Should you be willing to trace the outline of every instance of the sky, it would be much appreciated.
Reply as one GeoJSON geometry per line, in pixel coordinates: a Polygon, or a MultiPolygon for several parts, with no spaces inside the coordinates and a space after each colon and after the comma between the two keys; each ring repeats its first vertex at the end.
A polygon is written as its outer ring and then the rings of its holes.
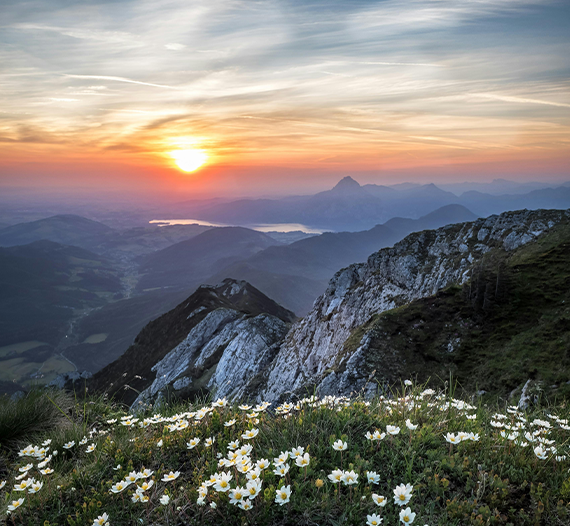
{"type": "Polygon", "coordinates": [[[570,66],[569,41],[570,3],[564,0],[316,0],[115,0],[103,1],[43,0],[3,0],[0,9],[0,189],[9,187],[175,193],[194,196],[305,193],[326,188],[347,174],[364,183],[486,181],[499,177],[516,180],[570,180],[570,66]],[[191,150],[207,156],[206,164],[187,174],[176,165],[172,152],[191,150]]]}

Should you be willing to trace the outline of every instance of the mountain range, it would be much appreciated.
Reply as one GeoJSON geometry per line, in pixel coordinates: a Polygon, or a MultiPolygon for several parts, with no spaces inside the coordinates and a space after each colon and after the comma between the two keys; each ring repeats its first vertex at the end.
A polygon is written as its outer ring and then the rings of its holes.
{"type": "MultiPolygon", "coordinates": [[[[220,293],[247,296],[251,291],[249,284],[228,279],[218,287],[203,287],[189,299],[144,329],[146,370],[138,369],[136,357],[143,340],[142,333],[130,350],[128,361],[112,364],[95,375],[91,384],[101,391],[110,389],[119,398],[135,406],[168,396],[191,396],[208,390],[220,396],[275,400],[308,392],[349,395],[353,391],[384,392],[392,382],[412,376],[435,385],[453,371],[472,392],[474,388],[505,396],[529,380],[543,383],[545,392],[568,392],[567,352],[570,335],[568,303],[570,286],[570,211],[539,210],[513,212],[410,234],[400,242],[371,254],[365,263],[354,264],[337,272],[306,317],[297,321],[280,337],[284,326],[277,331],[258,324],[255,328],[232,324],[243,315],[237,308],[206,304],[200,294],[207,293],[208,300],[220,293]],[[155,355],[152,346],[165,340],[165,334],[172,335],[155,355]],[[125,380],[116,376],[126,371],[125,380]],[[124,387],[127,380],[134,391],[124,387]],[[165,327],[180,327],[177,331],[165,327]]],[[[265,297],[260,303],[274,315],[275,303],[265,297]]]]}

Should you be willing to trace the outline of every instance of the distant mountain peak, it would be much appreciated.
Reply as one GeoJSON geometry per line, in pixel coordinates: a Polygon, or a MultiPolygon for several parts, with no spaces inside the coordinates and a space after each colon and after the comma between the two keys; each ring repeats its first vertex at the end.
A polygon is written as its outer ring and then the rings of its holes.
{"type": "Polygon", "coordinates": [[[349,191],[360,190],[361,186],[358,182],[351,177],[350,176],[346,176],[338,182],[332,190],[335,191],[342,191],[344,192],[349,191]]]}

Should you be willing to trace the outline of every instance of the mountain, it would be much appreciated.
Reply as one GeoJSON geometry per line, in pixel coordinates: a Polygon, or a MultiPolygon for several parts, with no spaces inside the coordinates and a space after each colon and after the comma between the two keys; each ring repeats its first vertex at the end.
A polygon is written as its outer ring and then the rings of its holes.
{"type": "Polygon", "coordinates": [[[268,247],[281,244],[269,236],[263,233],[240,227],[227,227],[211,229],[189,240],[183,241],[151,254],[144,258],[141,263],[140,271],[143,275],[137,286],[138,290],[158,288],[183,288],[190,289],[197,286],[218,270],[237,261],[245,259],[268,247]]]}
{"type": "Polygon", "coordinates": [[[61,367],[69,368],[70,364],[63,357],[55,358],[67,346],[66,335],[77,318],[105,304],[122,293],[121,275],[108,260],[86,250],[49,241],[36,241],[28,245],[0,248],[0,347],[0,360],[4,362],[0,375],[0,380],[19,381],[29,380],[29,375],[39,370],[46,374],[61,367]]]}
{"type": "Polygon", "coordinates": [[[71,245],[89,249],[103,240],[105,235],[113,230],[109,227],[99,222],[75,215],[58,215],[27,223],[16,224],[0,230],[0,245],[5,247],[30,244],[35,241],[47,240],[66,245],[71,245]]]}
{"type": "Polygon", "coordinates": [[[126,355],[97,374],[93,386],[113,393],[130,403],[135,394],[124,395],[124,382],[139,393],[135,404],[151,402],[170,393],[191,397],[205,390],[224,396],[268,400],[315,391],[320,395],[383,392],[392,382],[415,375],[421,382],[430,380],[434,385],[452,371],[471,389],[481,387],[495,394],[506,395],[529,380],[554,382],[548,389],[570,394],[567,351],[570,340],[570,269],[570,211],[524,210],[411,234],[393,247],[379,250],[365,262],[339,270],[307,316],[287,330],[293,315],[274,311],[276,304],[255,290],[263,306],[248,314],[218,301],[250,293],[249,284],[228,280],[217,287],[203,287],[173,311],[146,326],[126,355]],[[279,322],[260,313],[269,311],[279,322]]]}
{"type": "Polygon", "coordinates": [[[326,290],[328,282],[338,269],[367,259],[370,254],[384,247],[391,246],[411,232],[440,227],[447,224],[475,220],[476,216],[461,205],[449,205],[418,219],[397,218],[363,232],[326,233],[283,246],[270,247],[245,260],[227,267],[208,278],[207,282],[214,283],[226,277],[246,280],[276,301],[300,315],[306,314],[312,306],[315,299],[326,290]]]}
{"type": "MultiPolygon", "coordinates": [[[[300,391],[313,385],[321,394],[334,393],[346,393],[363,389],[376,390],[378,384],[369,382],[371,372],[362,365],[367,360],[367,344],[373,335],[363,328],[376,316],[384,312],[403,307],[416,300],[427,298],[452,285],[462,286],[468,283],[473,287],[479,286],[478,265],[491,263],[496,253],[506,258],[518,248],[531,243],[550,232],[556,235],[555,227],[559,226],[567,232],[570,219],[570,211],[539,210],[511,212],[468,223],[450,225],[439,229],[411,234],[393,247],[383,249],[370,256],[366,263],[353,265],[338,272],[330,282],[326,292],[318,299],[310,313],[292,328],[272,364],[267,370],[266,387],[258,390],[256,394],[267,399],[277,399],[283,392],[300,391]]],[[[388,364],[399,360],[387,354],[388,364]]],[[[378,361],[378,368],[388,366],[378,361]]],[[[568,273],[565,281],[570,281],[568,273]]]]}
{"type": "Polygon", "coordinates": [[[174,309],[148,324],[141,332],[123,356],[97,373],[89,382],[89,388],[107,392],[127,403],[133,403],[139,392],[138,400],[142,402],[155,397],[160,392],[164,397],[170,388],[181,396],[194,395],[215,386],[219,395],[240,393],[256,374],[270,362],[278,348],[277,343],[282,340],[295,316],[245,282],[225,280],[217,286],[202,286],[174,309]]]}

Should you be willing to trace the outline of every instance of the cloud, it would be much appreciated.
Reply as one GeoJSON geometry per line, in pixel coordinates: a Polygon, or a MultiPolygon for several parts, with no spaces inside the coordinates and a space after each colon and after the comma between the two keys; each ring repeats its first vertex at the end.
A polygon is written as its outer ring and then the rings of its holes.
{"type": "Polygon", "coordinates": [[[109,76],[99,75],[88,75],[68,74],[64,74],[65,77],[80,79],[91,79],[106,80],[120,82],[136,84],[168,89],[175,90],[181,89],[177,87],[159,84],[143,82],[122,77],[109,76]]]}
{"type": "Polygon", "coordinates": [[[166,49],[178,51],[186,48],[186,46],[182,44],[176,43],[169,43],[164,46],[166,49]]]}
{"type": "Polygon", "coordinates": [[[471,97],[478,98],[508,102],[523,104],[537,104],[554,106],[561,107],[565,107],[570,108],[570,104],[566,103],[561,103],[557,102],[540,100],[536,99],[519,97],[506,95],[487,93],[475,93],[470,95],[471,97]]]}

